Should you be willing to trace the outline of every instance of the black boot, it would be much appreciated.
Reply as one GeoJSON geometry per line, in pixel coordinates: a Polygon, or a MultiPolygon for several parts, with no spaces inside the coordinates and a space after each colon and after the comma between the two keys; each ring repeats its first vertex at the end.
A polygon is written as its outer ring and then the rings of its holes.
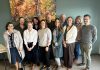
{"type": "Polygon", "coordinates": [[[50,67],[47,67],[46,70],[50,70],[50,67]]]}
{"type": "Polygon", "coordinates": [[[19,70],[23,70],[23,68],[19,68],[19,70]]]}

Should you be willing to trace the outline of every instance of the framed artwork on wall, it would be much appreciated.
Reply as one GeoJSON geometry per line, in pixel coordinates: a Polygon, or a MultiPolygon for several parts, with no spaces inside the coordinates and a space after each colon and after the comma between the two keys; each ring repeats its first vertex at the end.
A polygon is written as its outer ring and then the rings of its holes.
{"type": "Polygon", "coordinates": [[[45,18],[45,16],[48,12],[49,13],[51,14],[53,19],[55,18],[56,12],[56,1],[54,0],[9,0],[10,4],[11,14],[13,20],[17,21],[19,17],[24,17],[25,18],[37,16],[38,17],[39,16],[41,18],[45,18]]]}

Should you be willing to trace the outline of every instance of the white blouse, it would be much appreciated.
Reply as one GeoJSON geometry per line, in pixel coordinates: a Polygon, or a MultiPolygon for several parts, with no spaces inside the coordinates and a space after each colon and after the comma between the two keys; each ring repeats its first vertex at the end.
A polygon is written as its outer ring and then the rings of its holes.
{"type": "Polygon", "coordinates": [[[46,29],[42,29],[38,30],[39,42],[39,46],[46,47],[44,46],[49,46],[51,43],[52,36],[51,31],[49,28],[44,28],[46,29]]]}
{"type": "Polygon", "coordinates": [[[33,42],[33,45],[36,45],[38,36],[37,31],[34,29],[33,28],[30,32],[28,29],[24,31],[24,37],[23,35],[24,39],[25,46],[26,44],[27,46],[27,42],[33,42]]]}

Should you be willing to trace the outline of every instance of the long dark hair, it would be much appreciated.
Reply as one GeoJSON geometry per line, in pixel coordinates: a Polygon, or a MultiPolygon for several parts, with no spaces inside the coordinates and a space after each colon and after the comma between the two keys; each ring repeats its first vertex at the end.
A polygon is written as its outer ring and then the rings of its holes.
{"type": "Polygon", "coordinates": [[[20,25],[20,19],[23,18],[24,20],[24,25],[26,25],[26,19],[23,17],[19,17],[19,20],[18,21],[20,25]]]}
{"type": "Polygon", "coordinates": [[[38,22],[39,25],[40,21],[39,21],[38,17],[33,17],[32,20],[34,25],[34,20],[35,18],[38,22]]]}
{"type": "MultiPolygon", "coordinates": [[[[61,24],[61,22],[58,27],[58,30],[62,32],[63,32],[63,28],[61,24]]],[[[58,18],[56,18],[55,20],[55,24],[58,19],[60,23],[60,19],[58,18]]]]}

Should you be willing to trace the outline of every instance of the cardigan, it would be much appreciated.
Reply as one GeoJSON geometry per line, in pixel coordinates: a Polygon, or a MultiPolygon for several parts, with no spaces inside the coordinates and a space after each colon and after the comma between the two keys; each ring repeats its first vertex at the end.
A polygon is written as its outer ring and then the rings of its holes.
{"type": "MultiPolygon", "coordinates": [[[[14,40],[15,46],[18,50],[18,48],[22,48],[22,50],[20,51],[18,51],[20,56],[21,56],[23,60],[25,56],[25,55],[23,47],[23,42],[20,32],[16,30],[13,31],[14,35],[14,40]]],[[[9,62],[11,63],[11,57],[9,44],[9,38],[8,40],[9,32],[7,31],[5,31],[4,35],[5,45],[7,48],[7,54],[9,62]]]]}
{"type": "MultiPolygon", "coordinates": [[[[66,33],[66,40],[65,38],[66,42],[66,43],[71,44],[69,43],[74,43],[76,40],[77,34],[77,30],[76,26],[73,25],[70,30],[66,33]]],[[[66,29],[66,26],[64,27],[65,29],[64,30],[66,29]]],[[[63,31],[65,32],[67,31],[65,31],[63,31]]]]}

